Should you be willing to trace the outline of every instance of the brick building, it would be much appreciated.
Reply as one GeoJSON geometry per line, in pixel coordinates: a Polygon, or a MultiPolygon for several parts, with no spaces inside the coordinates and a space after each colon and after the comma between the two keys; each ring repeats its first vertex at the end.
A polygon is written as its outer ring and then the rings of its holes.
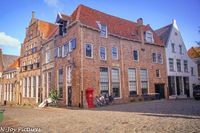
{"type": "Polygon", "coordinates": [[[1,48],[0,50],[0,69],[1,67],[0,74],[0,103],[1,105],[5,103],[3,102],[6,101],[6,104],[13,104],[18,103],[18,92],[19,90],[18,85],[18,81],[19,65],[19,61],[18,56],[8,55],[3,54],[1,48]]]}
{"type": "Polygon", "coordinates": [[[48,38],[52,32],[56,27],[56,25],[40,20],[35,18],[35,14],[36,13],[32,12],[32,18],[27,29],[26,30],[26,36],[23,43],[21,47],[20,62],[20,72],[19,76],[21,84],[20,85],[20,97],[21,95],[22,104],[27,103],[32,104],[40,102],[43,100],[43,95],[42,91],[43,91],[41,84],[42,83],[41,72],[41,52],[42,44],[48,40],[48,38]]]}
{"type": "Polygon", "coordinates": [[[160,93],[162,98],[167,98],[168,94],[167,87],[166,64],[164,44],[149,25],[144,25],[141,18],[134,22],[106,14],[80,4],[70,17],[59,13],[57,16],[56,22],[59,26],[58,30],[58,35],[55,36],[55,47],[54,52],[55,62],[54,75],[55,87],[59,90],[60,98],[64,105],[81,106],[87,106],[85,92],[87,88],[92,88],[94,91],[94,96],[98,96],[101,94],[112,94],[118,102],[125,102],[132,98],[146,94],[156,93],[160,93]]]}

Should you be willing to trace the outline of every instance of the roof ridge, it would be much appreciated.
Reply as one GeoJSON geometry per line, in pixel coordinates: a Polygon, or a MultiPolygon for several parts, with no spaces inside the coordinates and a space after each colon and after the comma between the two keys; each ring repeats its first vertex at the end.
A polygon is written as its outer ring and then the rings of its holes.
{"type": "MultiPolygon", "coordinates": [[[[71,16],[77,11],[78,11],[78,19],[80,17],[81,9],[84,8],[98,12],[109,16],[114,17],[118,19],[119,19],[135,24],[136,24],[138,23],[127,19],[126,19],[113,15],[106,13],[102,11],[100,11],[96,9],[86,6],[82,4],[80,4],[71,15],[71,16]]],[[[77,15],[75,16],[77,17],[77,15]]],[[[145,26],[145,25],[144,24],[144,26],[145,26]]],[[[77,19],[77,18],[76,18],[76,19],[77,19]]]]}

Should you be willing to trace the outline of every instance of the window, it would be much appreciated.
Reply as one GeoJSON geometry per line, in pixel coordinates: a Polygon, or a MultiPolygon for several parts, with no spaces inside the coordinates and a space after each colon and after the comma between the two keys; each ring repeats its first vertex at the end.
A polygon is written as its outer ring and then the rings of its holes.
{"type": "Polygon", "coordinates": [[[156,71],[156,77],[159,78],[160,78],[160,70],[158,68],[156,71]]]}
{"type": "Polygon", "coordinates": [[[136,50],[134,50],[133,53],[133,57],[134,61],[138,61],[139,59],[138,55],[138,51],[136,50]]]}
{"type": "Polygon", "coordinates": [[[100,59],[102,60],[106,60],[106,48],[104,47],[100,47],[100,59]]]}
{"type": "Polygon", "coordinates": [[[182,54],[182,45],[179,45],[179,53],[182,54]]]}
{"type": "Polygon", "coordinates": [[[120,84],[119,73],[119,69],[113,68],[112,71],[112,86],[113,96],[116,98],[120,97],[120,84]]]}
{"type": "Polygon", "coordinates": [[[33,97],[36,97],[36,76],[33,76],[33,85],[32,83],[33,87],[33,97]]]}
{"type": "Polygon", "coordinates": [[[104,95],[109,95],[109,83],[108,72],[108,68],[102,67],[100,67],[100,93],[104,95]]]}
{"type": "Polygon", "coordinates": [[[152,53],[152,60],[155,64],[157,62],[156,53],[152,53]]]}
{"type": "Polygon", "coordinates": [[[179,59],[177,59],[177,71],[180,72],[181,72],[181,60],[179,59]]]}
{"type": "Polygon", "coordinates": [[[174,63],[173,58],[169,58],[169,67],[170,71],[174,71],[174,63]]]}
{"type": "Polygon", "coordinates": [[[66,78],[67,76],[67,83],[69,87],[71,84],[72,77],[71,74],[72,76],[72,71],[71,66],[68,66],[67,69],[67,73],[66,78]]]}
{"type": "Polygon", "coordinates": [[[50,51],[47,51],[46,54],[46,63],[49,63],[50,61],[50,51]]]}
{"type": "Polygon", "coordinates": [[[171,43],[172,52],[175,53],[175,44],[173,43],[171,43]]]}
{"type": "MultiPolygon", "coordinates": [[[[51,72],[48,72],[48,73],[47,86],[48,84],[47,89],[48,91],[47,92],[49,93],[52,86],[51,85],[52,80],[51,79],[51,72]]],[[[49,95],[49,94],[48,93],[48,95],[49,95]]]]}
{"type": "Polygon", "coordinates": [[[73,49],[77,48],[76,47],[76,38],[73,38],[71,41],[72,50],[73,49]]]}
{"type": "Polygon", "coordinates": [[[24,90],[25,88],[24,93],[25,93],[24,96],[27,97],[27,78],[24,78],[24,90]]]}
{"type": "Polygon", "coordinates": [[[63,98],[63,69],[59,69],[58,72],[58,83],[59,93],[59,97],[62,98],[63,98]]]}
{"type": "Polygon", "coordinates": [[[100,31],[100,36],[103,37],[107,37],[107,26],[105,24],[101,24],[100,31]]]}
{"type": "Polygon", "coordinates": [[[58,55],[58,48],[54,48],[54,57],[55,59],[58,55]]]}
{"type": "Polygon", "coordinates": [[[69,51],[69,43],[66,43],[64,46],[64,55],[65,57],[68,53],[69,51]]]}
{"type": "Polygon", "coordinates": [[[85,56],[91,58],[93,57],[93,49],[91,44],[85,44],[85,56]]]}
{"type": "Polygon", "coordinates": [[[194,69],[195,68],[191,67],[191,76],[194,76],[194,69]]]}
{"type": "Polygon", "coordinates": [[[158,63],[163,64],[161,63],[163,62],[162,55],[158,53],[157,56],[158,60],[157,58],[158,62],[158,63]]]}
{"type": "Polygon", "coordinates": [[[118,58],[118,51],[116,47],[112,47],[112,59],[117,60],[118,58]]]}
{"type": "Polygon", "coordinates": [[[145,69],[141,69],[140,71],[141,81],[141,86],[143,96],[144,94],[148,94],[148,83],[147,74],[147,70],[145,69]]]}
{"type": "Polygon", "coordinates": [[[73,42],[69,41],[69,52],[73,51],[72,50],[72,43],[73,42]]]}
{"type": "Polygon", "coordinates": [[[133,68],[129,68],[128,71],[129,85],[129,90],[130,96],[135,96],[137,93],[136,79],[136,70],[133,68]]]}
{"type": "Polygon", "coordinates": [[[29,82],[28,86],[29,92],[29,97],[31,97],[31,83],[32,85],[31,81],[31,77],[28,77],[29,82]]]}
{"type": "Polygon", "coordinates": [[[188,61],[186,60],[184,60],[184,72],[188,72],[188,61]]]}
{"type": "Polygon", "coordinates": [[[154,43],[153,35],[151,31],[146,31],[145,34],[145,38],[146,42],[150,43],[154,43]]]}
{"type": "Polygon", "coordinates": [[[61,45],[58,49],[58,57],[62,57],[62,47],[61,45]]]}

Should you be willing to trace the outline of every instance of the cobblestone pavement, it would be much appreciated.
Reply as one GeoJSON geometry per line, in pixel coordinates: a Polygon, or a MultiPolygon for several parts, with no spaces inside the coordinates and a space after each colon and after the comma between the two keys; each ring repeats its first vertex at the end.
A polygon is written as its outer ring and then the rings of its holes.
{"type": "MultiPolygon", "coordinates": [[[[154,101],[135,103],[116,105],[103,107],[90,110],[76,109],[44,108],[46,109],[30,108],[6,108],[5,117],[13,120],[18,122],[21,127],[41,127],[41,132],[48,133],[80,133],[78,132],[87,133],[132,133],[136,132],[140,133],[142,132],[155,133],[168,132],[175,133],[173,132],[182,133],[200,133],[200,101],[190,100],[161,100],[159,101],[154,101]]],[[[5,119],[4,123],[7,121],[5,119]]]]}

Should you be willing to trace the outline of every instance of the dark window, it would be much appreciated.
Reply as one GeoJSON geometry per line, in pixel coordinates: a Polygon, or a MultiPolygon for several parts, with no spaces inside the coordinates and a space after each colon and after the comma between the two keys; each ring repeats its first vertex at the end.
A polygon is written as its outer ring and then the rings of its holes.
{"type": "Polygon", "coordinates": [[[188,72],[188,61],[186,60],[184,60],[184,72],[188,72]]]}
{"type": "Polygon", "coordinates": [[[155,64],[157,62],[156,53],[152,53],[152,60],[155,64]]]}
{"type": "Polygon", "coordinates": [[[172,52],[176,53],[175,52],[175,44],[173,43],[171,43],[172,52]]]}
{"type": "Polygon", "coordinates": [[[177,71],[180,72],[181,72],[181,60],[179,59],[177,59],[177,71]]]}
{"type": "Polygon", "coordinates": [[[59,69],[58,72],[58,84],[59,88],[58,86],[59,90],[59,97],[62,98],[63,98],[63,69],[59,69]]]}
{"type": "Polygon", "coordinates": [[[157,54],[157,59],[159,64],[160,63],[161,65],[162,61],[163,63],[162,56],[161,54],[157,54]]]}
{"type": "Polygon", "coordinates": [[[194,69],[195,68],[191,67],[191,75],[194,76],[194,69]]]}
{"type": "Polygon", "coordinates": [[[134,61],[138,61],[139,57],[138,59],[138,52],[139,51],[135,50],[133,52],[133,57],[134,61]]]}
{"type": "Polygon", "coordinates": [[[156,71],[156,77],[159,78],[160,78],[160,70],[158,68],[156,71]]]}
{"type": "Polygon", "coordinates": [[[54,57],[55,59],[58,55],[58,48],[54,48],[54,57]]]}
{"type": "Polygon", "coordinates": [[[90,44],[85,44],[85,53],[86,57],[88,57],[92,58],[93,54],[92,56],[93,49],[92,51],[92,45],[90,44]]]}
{"type": "Polygon", "coordinates": [[[61,46],[57,49],[59,49],[58,57],[62,57],[62,46],[61,46]]]}
{"type": "Polygon", "coordinates": [[[174,63],[173,58],[169,58],[169,67],[170,71],[174,71],[174,63]]]}

